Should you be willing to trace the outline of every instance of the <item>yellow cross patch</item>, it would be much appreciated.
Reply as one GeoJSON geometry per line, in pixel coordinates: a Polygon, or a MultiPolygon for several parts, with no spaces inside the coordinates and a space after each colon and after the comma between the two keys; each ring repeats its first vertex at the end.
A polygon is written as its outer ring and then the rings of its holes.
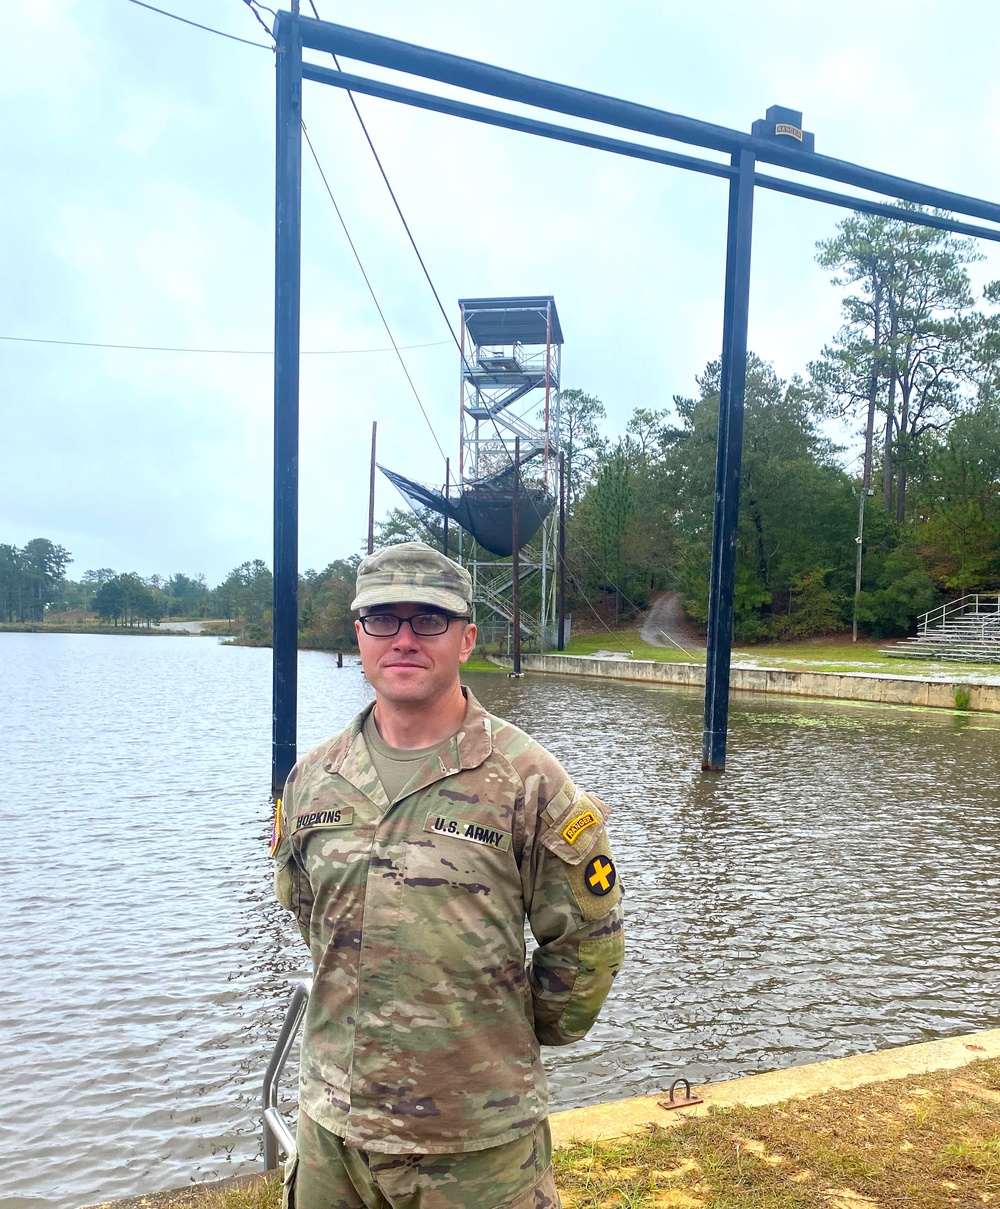
{"type": "Polygon", "coordinates": [[[589,861],[585,870],[585,883],[592,894],[599,896],[604,896],[612,890],[616,882],[617,874],[612,860],[608,857],[596,856],[589,861]]]}

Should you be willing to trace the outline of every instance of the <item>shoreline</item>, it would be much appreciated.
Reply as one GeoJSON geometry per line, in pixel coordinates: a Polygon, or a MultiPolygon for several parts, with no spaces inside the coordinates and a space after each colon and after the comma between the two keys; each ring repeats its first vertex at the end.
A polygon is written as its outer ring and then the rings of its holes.
{"type": "MultiPolygon", "coordinates": [[[[556,1112],[550,1116],[554,1152],[585,1143],[604,1143],[647,1135],[651,1127],[676,1128],[692,1119],[730,1110],[781,1105],[790,1101],[821,1098],[829,1094],[946,1071],[956,1071],[981,1061],[1000,1059],[1000,1028],[780,1069],[691,1087],[702,1103],[667,1111],[661,1105],[667,1086],[660,1093],[556,1112]]],[[[226,1192],[248,1194],[280,1182],[281,1167],[271,1172],[260,1171],[213,1182],[92,1204],[84,1209],[185,1209],[206,1204],[206,1198],[226,1192]]],[[[985,1091],[985,1097],[1000,1096],[996,1091],[985,1091]]]]}
{"type": "MultiPolygon", "coordinates": [[[[983,683],[960,678],[935,680],[910,676],[887,676],[882,673],[809,671],[753,667],[733,663],[730,673],[730,689],[748,693],[942,709],[965,713],[1000,713],[1000,674],[997,683],[983,683]]],[[[687,688],[704,688],[706,672],[705,664],[677,663],[560,654],[556,655],[522,655],[522,671],[670,685],[687,688]]],[[[509,669],[512,665],[510,658],[497,656],[490,659],[499,667],[509,669]]]]}

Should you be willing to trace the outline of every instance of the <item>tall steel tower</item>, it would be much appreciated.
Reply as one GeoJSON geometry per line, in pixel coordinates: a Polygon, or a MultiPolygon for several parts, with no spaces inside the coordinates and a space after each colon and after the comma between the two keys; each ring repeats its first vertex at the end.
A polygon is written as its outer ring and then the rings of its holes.
{"type": "MultiPolygon", "coordinates": [[[[514,498],[518,500],[517,546],[525,553],[519,557],[521,584],[538,576],[537,590],[521,593],[537,603],[521,610],[521,634],[541,647],[555,645],[556,598],[557,508],[562,332],[553,296],[461,299],[461,414],[459,488],[464,498],[475,497],[513,528],[514,498]],[[515,483],[515,445],[519,459],[515,483]]],[[[499,555],[513,550],[512,540],[474,545],[467,565],[472,575],[479,625],[487,623],[486,608],[505,628],[513,621],[513,570],[511,562],[499,555]]]]}

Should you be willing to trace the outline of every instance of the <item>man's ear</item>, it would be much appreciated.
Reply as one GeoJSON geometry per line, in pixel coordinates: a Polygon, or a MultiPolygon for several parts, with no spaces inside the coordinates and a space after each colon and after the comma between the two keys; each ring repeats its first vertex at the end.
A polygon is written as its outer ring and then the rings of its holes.
{"type": "Polygon", "coordinates": [[[462,636],[462,640],[459,651],[459,662],[464,663],[468,660],[474,648],[477,634],[477,626],[473,623],[468,623],[462,636]]]}

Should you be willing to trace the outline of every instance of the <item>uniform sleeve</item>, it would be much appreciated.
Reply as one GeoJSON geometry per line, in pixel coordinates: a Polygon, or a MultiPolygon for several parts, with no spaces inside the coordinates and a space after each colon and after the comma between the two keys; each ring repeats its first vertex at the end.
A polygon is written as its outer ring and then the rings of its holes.
{"type": "Polygon", "coordinates": [[[529,971],[536,1036],[541,1044],[564,1045],[584,1037],[595,1022],[623,960],[624,946],[622,891],[605,828],[606,807],[599,800],[566,786],[540,817],[538,839],[532,859],[532,880],[527,916],[538,947],[533,954],[529,971]]]}
{"type": "Polygon", "coordinates": [[[294,817],[293,803],[294,787],[297,771],[297,765],[288,776],[282,797],[276,803],[275,820],[272,836],[271,852],[274,863],[273,881],[275,894],[280,904],[295,915],[297,924],[306,944],[310,944],[309,924],[312,907],[313,892],[305,872],[297,860],[290,838],[289,820],[294,817]]]}

